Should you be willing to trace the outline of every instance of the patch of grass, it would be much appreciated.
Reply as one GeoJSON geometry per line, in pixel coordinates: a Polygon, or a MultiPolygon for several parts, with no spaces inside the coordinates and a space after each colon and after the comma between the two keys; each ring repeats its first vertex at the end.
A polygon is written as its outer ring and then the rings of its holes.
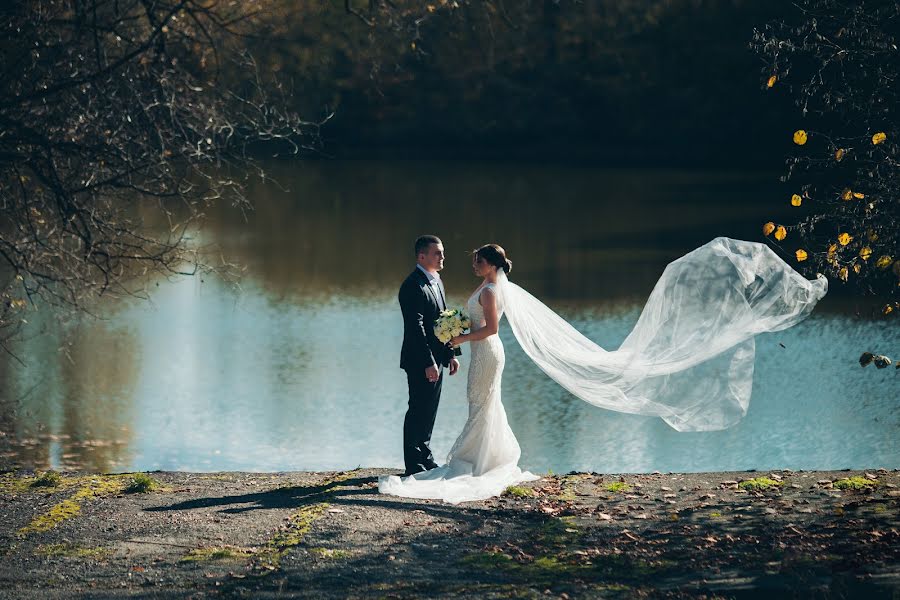
{"type": "Polygon", "coordinates": [[[869,490],[873,489],[880,484],[877,480],[872,480],[858,476],[853,476],[853,477],[837,480],[833,482],[833,487],[837,489],[855,491],[869,490]]]}
{"type": "Polygon", "coordinates": [[[147,493],[156,490],[160,487],[159,482],[147,474],[143,473],[136,473],[131,476],[130,480],[124,490],[125,493],[133,494],[136,493],[147,493]]]}
{"type": "Polygon", "coordinates": [[[506,488],[503,493],[504,496],[511,496],[521,498],[533,497],[534,495],[533,491],[529,488],[520,486],[511,485],[506,488]]]}
{"type": "Polygon", "coordinates": [[[721,513],[717,512],[712,512],[708,515],[712,518],[718,518],[722,516],[721,513]]]}
{"type": "Polygon", "coordinates": [[[300,544],[315,520],[323,514],[329,505],[325,503],[318,503],[303,507],[290,517],[288,522],[266,545],[256,556],[257,567],[269,570],[279,569],[281,559],[285,556],[290,549],[300,544]]]}
{"type": "Polygon", "coordinates": [[[347,550],[323,548],[314,548],[310,549],[310,552],[318,557],[330,559],[341,559],[349,557],[352,554],[347,550]]]}
{"type": "Polygon", "coordinates": [[[624,482],[613,482],[606,485],[605,488],[608,491],[614,493],[623,493],[630,490],[630,486],[624,482]]]}
{"type": "Polygon", "coordinates": [[[35,549],[35,554],[50,557],[56,557],[86,559],[103,560],[107,558],[111,553],[109,549],[101,547],[88,547],[64,543],[40,545],[35,549]]]}
{"type": "Polygon", "coordinates": [[[229,560],[242,560],[250,557],[256,554],[256,550],[251,548],[245,548],[226,545],[193,549],[181,558],[181,562],[231,561],[229,560]]]}
{"type": "Polygon", "coordinates": [[[784,485],[784,481],[777,481],[767,477],[758,477],[749,480],[741,481],[738,485],[739,488],[747,491],[761,492],[779,488],[784,485]]]}
{"type": "Polygon", "coordinates": [[[38,473],[34,480],[30,482],[30,487],[58,487],[62,481],[62,477],[58,472],[51,470],[39,473],[38,473]]]}

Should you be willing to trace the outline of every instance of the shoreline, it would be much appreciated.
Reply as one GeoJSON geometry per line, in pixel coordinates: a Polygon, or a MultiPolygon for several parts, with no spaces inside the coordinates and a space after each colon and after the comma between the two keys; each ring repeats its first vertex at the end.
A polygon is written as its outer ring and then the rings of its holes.
{"type": "Polygon", "coordinates": [[[263,473],[229,472],[204,473],[154,472],[142,475],[65,473],[42,487],[26,472],[0,474],[0,598],[116,598],[297,597],[484,598],[759,597],[768,596],[893,598],[900,594],[900,472],[896,470],[793,471],[787,470],[697,473],[543,475],[540,480],[509,488],[504,496],[456,505],[382,495],[377,492],[377,475],[398,472],[394,469],[365,468],[348,471],[263,473]]]}

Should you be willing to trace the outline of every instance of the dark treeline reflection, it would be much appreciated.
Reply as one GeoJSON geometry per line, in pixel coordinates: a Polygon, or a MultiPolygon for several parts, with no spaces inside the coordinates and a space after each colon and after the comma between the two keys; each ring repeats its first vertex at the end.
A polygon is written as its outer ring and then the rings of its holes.
{"type": "Polygon", "coordinates": [[[558,167],[528,168],[511,164],[452,162],[352,162],[330,163],[272,163],[268,170],[287,190],[270,184],[250,186],[257,209],[246,218],[224,206],[211,214],[206,239],[215,242],[226,258],[247,265],[247,275],[277,295],[301,296],[343,291],[394,290],[413,264],[412,241],[423,232],[441,235],[448,252],[444,275],[453,294],[465,294],[473,285],[468,251],[486,242],[503,244],[514,262],[513,278],[541,297],[572,301],[600,302],[646,296],[667,262],[720,234],[759,240],[759,224],[785,210],[774,174],[753,172],[699,172],[668,170],[612,170],[558,167]]]}

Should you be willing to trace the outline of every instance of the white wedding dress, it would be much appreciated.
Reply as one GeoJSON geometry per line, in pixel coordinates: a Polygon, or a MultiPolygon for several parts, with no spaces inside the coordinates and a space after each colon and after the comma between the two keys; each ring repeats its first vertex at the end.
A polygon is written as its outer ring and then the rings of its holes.
{"type": "MultiPolygon", "coordinates": [[[[453,504],[465,501],[481,500],[499,495],[510,485],[540,479],[531,473],[522,471],[518,466],[521,451],[517,440],[508,424],[506,414],[501,401],[501,381],[505,358],[504,350],[499,335],[493,335],[470,344],[470,362],[467,381],[468,419],[448,456],[446,464],[434,469],[406,477],[386,476],[379,477],[379,492],[406,497],[440,499],[453,504]]],[[[503,307],[497,294],[496,285],[490,283],[478,288],[467,301],[473,332],[485,326],[484,312],[480,302],[481,293],[490,287],[498,301],[498,318],[502,317],[503,307]]]]}
{"type": "MultiPolygon", "coordinates": [[[[751,396],[755,350],[754,337],[759,333],[783,330],[805,319],[828,290],[824,275],[808,281],[764,244],[719,237],[669,264],[654,288],[634,328],[617,350],[607,351],[578,332],[570,324],[499,271],[495,290],[499,313],[504,313],[520,346],[536,365],[572,394],[593,405],[615,411],[659,417],[678,431],[710,431],[728,428],[745,417],[751,396]]],[[[501,493],[506,486],[536,477],[518,470],[519,446],[507,423],[500,397],[500,383],[504,360],[503,348],[497,335],[472,344],[468,384],[469,418],[448,459],[446,466],[405,478],[393,476],[380,478],[380,492],[416,498],[440,498],[450,502],[481,499],[501,493]]],[[[477,300],[481,287],[468,302],[473,323],[483,323],[483,312],[477,300]]]]}

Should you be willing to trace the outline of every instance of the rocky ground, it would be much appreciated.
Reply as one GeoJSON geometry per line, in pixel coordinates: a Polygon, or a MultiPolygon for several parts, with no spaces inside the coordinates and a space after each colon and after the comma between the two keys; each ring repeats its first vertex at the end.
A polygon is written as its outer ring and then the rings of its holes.
{"type": "Polygon", "coordinates": [[[425,597],[480,598],[783,597],[900,598],[900,474],[896,471],[795,472],[615,475],[584,474],[550,475],[491,500],[453,505],[378,495],[375,481],[384,468],[333,473],[150,473],[153,482],[131,475],[50,475],[39,479],[31,473],[7,473],[0,478],[0,598],[198,598],[219,597],[402,598],[425,597]]]}

